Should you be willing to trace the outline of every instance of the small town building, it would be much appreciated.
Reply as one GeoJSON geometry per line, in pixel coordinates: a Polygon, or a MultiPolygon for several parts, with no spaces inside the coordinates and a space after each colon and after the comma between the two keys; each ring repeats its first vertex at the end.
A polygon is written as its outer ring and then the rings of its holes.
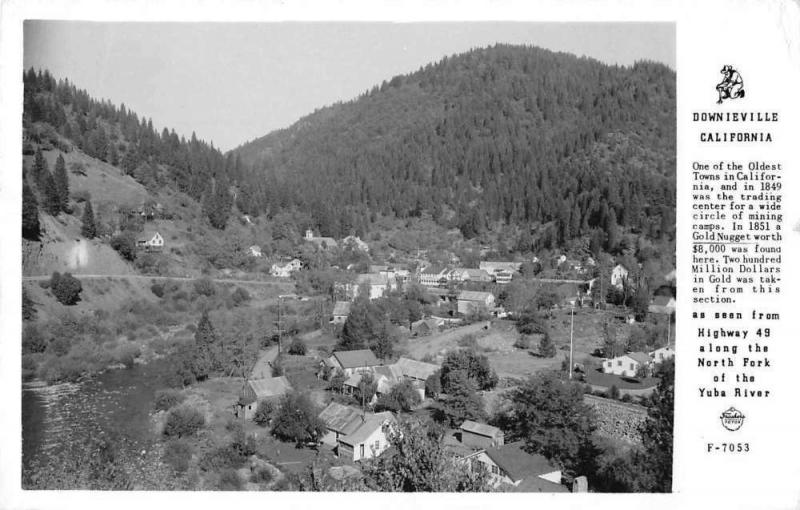
{"type": "Polygon", "coordinates": [[[136,244],[137,248],[143,249],[149,251],[157,252],[162,250],[164,246],[164,239],[159,232],[155,231],[156,232],[146,232],[137,240],[136,244]]]}
{"type": "Polygon", "coordinates": [[[283,395],[292,390],[292,386],[285,376],[258,379],[248,379],[245,383],[240,391],[238,402],[234,407],[234,413],[236,417],[242,417],[245,419],[251,419],[255,412],[259,403],[263,401],[278,402],[283,395]]]}
{"type": "Polygon", "coordinates": [[[334,306],[332,314],[332,318],[330,322],[334,324],[343,324],[347,319],[350,313],[351,303],[347,301],[337,301],[334,306]]]}
{"type": "Polygon", "coordinates": [[[496,273],[501,271],[511,273],[519,273],[522,262],[491,261],[484,261],[479,263],[479,269],[486,271],[490,275],[496,275],[496,273]]]}
{"type": "Polygon", "coordinates": [[[307,229],[304,237],[305,241],[310,242],[314,244],[319,248],[324,249],[329,249],[338,247],[338,244],[336,240],[330,237],[321,237],[315,236],[313,230],[307,229]]]}
{"type": "Polygon", "coordinates": [[[643,352],[632,352],[610,359],[603,360],[603,372],[626,377],[635,377],[640,367],[649,367],[652,361],[651,356],[643,352]]]}
{"type": "Polygon", "coordinates": [[[371,368],[381,364],[370,349],[361,349],[363,350],[339,351],[334,352],[326,361],[326,364],[332,368],[342,370],[347,377],[356,372],[363,371],[370,371],[371,368]]]}
{"type": "Polygon", "coordinates": [[[628,278],[629,273],[627,269],[622,265],[618,263],[612,270],[610,278],[610,284],[615,287],[619,289],[623,288],[628,278]]]}
{"type": "Polygon", "coordinates": [[[262,257],[263,255],[260,246],[256,245],[253,245],[248,248],[248,252],[251,257],[262,257]]]}
{"type": "Polygon", "coordinates": [[[409,379],[424,382],[441,368],[439,365],[431,363],[419,361],[404,357],[400,357],[395,363],[394,365],[402,376],[409,379]]]}
{"type": "Polygon", "coordinates": [[[447,276],[449,270],[440,266],[435,266],[431,265],[423,269],[418,276],[420,284],[429,287],[437,287],[441,285],[445,285],[448,281],[447,276]]]}
{"type": "Polygon", "coordinates": [[[561,470],[555,466],[543,456],[538,454],[531,454],[523,450],[520,443],[513,443],[508,445],[486,448],[466,458],[473,470],[486,469],[495,486],[507,485],[519,490],[529,492],[569,492],[567,488],[561,485],[561,470]]]}
{"type": "Polygon", "coordinates": [[[430,319],[422,319],[412,323],[411,326],[411,334],[414,336],[427,336],[439,332],[442,325],[443,325],[443,321],[440,319],[428,318],[430,319]]]}
{"type": "Polygon", "coordinates": [[[461,437],[461,442],[468,447],[482,449],[495,447],[504,445],[504,434],[499,428],[470,420],[466,420],[460,427],[461,437]]]}
{"type": "Polygon", "coordinates": [[[271,266],[270,274],[274,277],[289,278],[293,272],[298,271],[302,268],[302,263],[299,259],[295,258],[290,261],[283,264],[277,263],[271,266]]]}
{"type": "Polygon", "coordinates": [[[357,275],[355,283],[350,285],[349,288],[354,299],[359,296],[362,287],[368,288],[369,292],[368,296],[370,300],[377,299],[384,296],[387,291],[393,289],[390,279],[386,276],[379,273],[367,273],[357,275]]]}
{"type": "Polygon", "coordinates": [[[327,430],[322,439],[323,444],[333,447],[336,454],[349,460],[356,461],[377,457],[383,453],[389,446],[389,429],[396,421],[391,412],[367,413],[352,407],[343,405],[332,401],[319,415],[327,430]]]}
{"type": "Polygon", "coordinates": [[[462,314],[466,314],[473,313],[482,309],[486,310],[487,312],[494,308],[495,302],[495,298],[493,294],[489,292],[473,291],[462,291],[458,294],[457,301],[457,311],[462,314]]]}
{"type": "Polygon", "coordinates": [[[648,353],[653,362],[657,364],[665,361],[668,359],[674,358],[675,354],[674,349],[670,346],[665,346],[648,353]]]}

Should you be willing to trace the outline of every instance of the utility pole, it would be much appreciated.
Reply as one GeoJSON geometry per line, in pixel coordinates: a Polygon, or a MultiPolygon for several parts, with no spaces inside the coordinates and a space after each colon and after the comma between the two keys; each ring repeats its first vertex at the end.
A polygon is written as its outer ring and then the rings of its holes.
{"type": "Polygon", "coordinates": [[[570,341],[570,351],[569,374],[569,379],[572,380],[574,362],[573,364],[573,345],[574,323],[574,310],[575,300],[570,300],[571,310],[571,318],[570,341]]]}

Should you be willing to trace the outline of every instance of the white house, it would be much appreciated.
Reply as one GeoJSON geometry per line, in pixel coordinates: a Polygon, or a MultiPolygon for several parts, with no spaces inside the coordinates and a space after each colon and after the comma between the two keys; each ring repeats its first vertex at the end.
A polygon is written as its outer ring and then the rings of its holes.
{"type": "Polygon", "coordinates": [[[622,289],[626,280],[627,280],[629,272],[625,267],[618,263],[612,270],[610,278],[610,282],[612,286],[622,289]]]}
{"type": "Polygon", "coordinates": [[[290,277],[292,273],[301,269],[302,267],[302,262],[298,259],[295,258],[285,264],[272,264],[270,274],[275,277],[279,277],[286,278],[290,277]]]}
{"type": "Polygon", "coordinates": [[[324,249],[334,248],[338,246],[336,240],[330,237],[317,237],[311,229],[307,229],[304,237],[305,241],[310,242],[314,244],[318,247],[324,249]]]}
{"type": "Polygon", "coordinates": [[[652,363],[652,359],[648,354],[641,352],[632,352],[610,359],[603,360],[603,372],[626,377],[634,377],[641,366],[648,366],[652,363]]]}
{"type": "Polygon", "coordinates": [[[649,353],[650,356],[653,362],[657,364],[667,360],[675,357],[675,353],[671,346],[666,346],[655,350],[649,353]]]}
{"type": "Polygon", "coordinates": [[[428,266],[419,273],[419,283],[425,286],[435,287],[447,282],[448,269],[437,266],[428,266]]]}
{"type": "Polygon", "coordinates": [[[393,289],[392,281],[385,275],[378,273],[364,273],[357,276],[354,284],[348,286],[353,297],[354,298],[358,297],[362,286],[366,286],[370,289],[368,296],[371,301],[384,296],[387,291],[393,289]]]}
{"type": "Polygon", "coordinates": [[[466,461],[473,471],[486,470],[495,487],[504,485],[528,492],[568,492],[567,488],[561,485],[561,470],[541,455],[526,453],[518,442],[506,445],[486,448],[466,457],[466,461]]]}
{"type": "Polygon", "coordinates": [[[491,261],[484,261],[479,263],[479,269],[485,270],[487,273],[492,274],[496,272],[502,270],[512,272],[519,272],[522,262],[491,261]]]}
{"type": "Polygon", "coordinates": [[[142,248],[149,251],[160,251],[164,246],[164,240],[158,231],[151,233],[145,233],[142,237],[137,240],[136,244],[138,248],[142,248]]]}
{"type": "Polygon", "coordinates": [[[365,413],[357,409],[332,402],[318,415],[328,430],[321,440],[325,444],[335,447],[338,455],[356,461],[377,457],[389,448],[389,438],[390,428],[396,421],[391,412],[371,413],[365,413]]]}
{"type": "Polygon", "coordinates": [[[262,257],[263,255],[260,246],[256,245],[253,245],[248,248],[249,255],[252,257],[262,257]]]}
{"type": "Polygon", "coordinates": [[[466,314],[472,313],[483,308],[488,311],[495,307],[495,298],[493,294],[489,292],[471,291],[462,291],[458,294],[457,301],[457,310],[459,313],[466,314]]]}

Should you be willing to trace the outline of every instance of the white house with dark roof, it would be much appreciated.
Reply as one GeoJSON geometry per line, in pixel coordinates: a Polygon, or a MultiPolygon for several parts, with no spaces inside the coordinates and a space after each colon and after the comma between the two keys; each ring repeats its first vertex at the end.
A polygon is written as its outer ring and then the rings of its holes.
{"type": "Polygon", "coordinates": [[[640,367],[646,367],[651,365],[652,361],[651,356],[643,352],[632,352],[613,358],[603,360],[603,372],[626,377],[635,377],[640,367]]]}
{"type": "Polygon", "coordinates": [[[465,458],[473,470],[485,470],[489,473],[490,479],[495,486],[505,485],[523,489],[527,492],[569,492],[561,483],[561,470],[555,466],[543,456],[538,454],[531,454],[523,450],[519,442],[495,447],[489,447],[465,458]]]}
{"type": "Polygon", "coordinates": [[[322,438],[323,443],[334,447],[337,454],[350,460],[355,461],[377,457],[390,447],[389,438],[390,428],[396,421],[392,412],[366,413],[354,408],[332,402],[318,415],[327,428],[327,432],[322,438]]]}

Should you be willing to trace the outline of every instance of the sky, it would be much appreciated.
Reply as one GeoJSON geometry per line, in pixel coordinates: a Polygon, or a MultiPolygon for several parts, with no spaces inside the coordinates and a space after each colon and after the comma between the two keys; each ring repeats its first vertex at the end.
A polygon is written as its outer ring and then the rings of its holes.
{"type": "Polygon", "coordinates": [[[141,23],[62,21],[26,21],[24,28],[24,67],[47,69],[57,78],[66,78],[96,98],[124,104],[138,114],[152,119],[159,132],[165,126],[188,138],[193,133],[225,151],[276,129],[284,128],[318,108],[352,98],[395,75],[409,73],[442,57],[497,43],[526,44],[586,56],[611,64],[628,65],[643,59],[661,62],[675,69],[675,28],[673,23],[464,23],[460,22],[420,23],[141,23]]]}

